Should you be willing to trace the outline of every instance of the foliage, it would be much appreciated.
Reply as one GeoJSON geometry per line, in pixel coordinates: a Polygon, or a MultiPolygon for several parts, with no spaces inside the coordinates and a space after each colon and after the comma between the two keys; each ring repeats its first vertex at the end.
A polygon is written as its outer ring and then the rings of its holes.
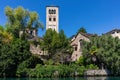
{"type": "MultiPolygon", "coordinates": [[[[45,65],[37,64],[35,68],[33,69],[27,69],[23,71],[26,73],[26,76],[31,77],[35,77],[39,78],[44,77],[63,77],[78,76],[83,76],[85,70],[90,69],[97,69],[97,67],[93,65],[89,65],[86,67],[77,65],[77,64],[64,65],[60,64],[62,65],[45,65]]],[[[20,72],[19,74],[21,75],[20,72]]]]}
{"type": "Polygon", "coordinates": [[[19,40],[21,39],[17,39],[13,40],[11,43],[3,44],[1,42],[0,47],[0,76],[5,76],[3,77],[10,76],[15,76],[16,71],[17,67],[17,65],[21,63],[23,61],[27,59],[31,56],[31,53],[29,51],[29,43],[27,41],[19,40]]]}
{"type": "Polygon", "coordinates": [[[81,27],[78,31],[77,33],[83,32],[81,33],[87,33],[86,29],[83,27],[81,27]]]}
{"type": "Polygon", "coordinates": [[[80,65],[81,66],[85,65],[84,64],[84,57],[82,55],[77,62],[76,60],[76,64],[80,65]]]}
{"type": "Polygon", "coordinates": [[[92,46],[90,49],[91,56],[92,55],[93,55],[97,53],[97,49],[96,46],[92,46]]]}
{"type": "Polygon", "coordinates": [[[95,52],[97,47],[97,54],[96,55],[99,61],[98,63],[98,67],[100,63],[100,66],[102,62],[103,63],[105,68],[109,69],[114,75],[119,75],[120,73],[120,62],[119,64],[120,60],[120,49],[119,51],[120,45],[120,41],[117,37],[115,38],[114,38],[109,35],[103,35],[99,37],[93,37],[91,40],[91,42],[84,42],[83,45],[83,56],[85,59],[85,64],[87,64],[91,63],[91,57],[90,53],[91,49],[91,46],[96,46],[96,47],[95,49],[94,47],[92,51],[95,52]]]}
{"type": "Polygon", "coordinates": [[[65,35],[63,30],[60,31],[60,33],[58,33],[54,30],[50,29],[48,29],[43,37],[43,41],[41,41],[41,45],[40,43],[42,49],[48,51],[49,58],[54,58],[55,60],[53,61],[58,61],[58,63],[63,56],[61,55],[65,54],[65,56],[68,52],[69,53],[68,56],[71,52],[72,54],[72,47],[70,45],[69,41],[65,35]]]}
{"type": "Polygon", "coordinates": [[[7,32],[5,28],[2,26],[0,26],[0,38],[3,43],[8,43],[12,41],[13,39],[13,35],[9,32],[7,32]]]}
{"type": "Polygon", "coordinates": [[[91,65],[87,65],[86,68],[89,69],[100,69],[96,66],[98,65],[89,64],[91,65]]]}
{"type": "Polygon", "coordinates": [[[43,64],[49,65],[53,65],[54,63],[55,62],[51,59],[48,60],[43,62],[45,63],[43,64]]]}
{"type": "Polygon", "coordinates": [[[50,29],[48,29],[43,37],[43,42],[41,42],[42,49],[43,47],[45,50],[49,50],[47,51],[52,54],[53,52],[54,54],[57,49],[62,49],[69,50],[71,46],[70,45],[69,41],[65,35],[63,30],[60,31],[60,33],[58,33],[54,30],[50,29]]]}
{"type": "Polygon", "coordinates": [[[19,36],[19,34],[20,30],[26,31],[24,30],[29,29],[36,28],[34,29],[42,28],[43,28],[43,27],[40,21],[39,20],[38,14],[35,12],[31,12],[27,10],[26,10],[22,7],[18,7],[14,9],[10,8],[12,7],[7,6],[5,9],[5,13],[7,17],[8,20],[6,26],[7,24],[7,31],[12,33],[14,36],[18,38],[19,36]]]}
{"type": "Polygon", "coordinates": [[[42,63],[41,59],[34,55],[32,55],[32,56],[18,65],[16,75],[17,77],[21,77],[27,75],[27,73],[26,73],[29,68],[36,68],[34,67],[38,64],[43,64],[43,61],[42,63]]]}
{"type": "Polygon", "coordinates": [[[5,27],[0,26],[0,77],[6,77],[10,76],[11,77],[16,75],[16,70],[19,74],[19,71],[24,72],[25,68],[34,68],[37,63],[42,63],[42,62],[38,57],[34,56],[33,57],[29,50],[30,44],[27,40],[18,38],[19,36],[20,31],[22,30],[24,36],[28,34],[24,33],[29,29],[33,29],[38,30],[38,28],[43,28],[43,27],[40,21],[39,20],[38,14],[35,12],[31,12],[21,7],[18,7],[14,9],[10,8],[12,7],[7,6],[5,9],[5,13],[7,17],[7,22],[5,27]]]}

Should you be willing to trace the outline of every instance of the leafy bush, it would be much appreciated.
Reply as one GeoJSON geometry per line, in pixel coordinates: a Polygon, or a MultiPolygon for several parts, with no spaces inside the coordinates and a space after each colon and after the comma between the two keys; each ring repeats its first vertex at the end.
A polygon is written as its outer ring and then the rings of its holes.
{"type": "Polygon", "coordinates": [[[84,71],[88,69],[96,69],[96,66],[92,65],[88,65],[88,67],[82,66],[77,65],[77,64],[63,65],[45,65],[37,64],[35,68],[33,69],[26,69],[23,71],[27,72],[26,75],[26,76],[31,77],[39,77],[37,78],[45,77],[63,77],[78,76],[83,76],[84,71]]]}
{"type": "Polygon", "coordinates": [[[17,68],[18,65],[22,62],[27,59],[31,56],[31,53],[29,51],[29,43],[26,41],[19,39],[14,39],[11,43],[3,44],[5,45],[1,44],[0,49],[0,76],[5,76],[3,77],[10,76],[15,76],[17,68]]]}

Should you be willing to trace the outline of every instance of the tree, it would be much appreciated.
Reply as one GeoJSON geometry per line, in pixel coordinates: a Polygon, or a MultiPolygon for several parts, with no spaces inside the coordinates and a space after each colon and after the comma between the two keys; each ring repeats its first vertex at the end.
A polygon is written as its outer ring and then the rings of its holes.
{"type": "Polygon", "coordinates": [[[13,35],[9,32],[7,32],[5,28],[1,26],[0,27],[0,38],[3,43],[8,43],[12,41],[13,37],[13,35]]]}
{"type": "Polygon", "coordinates": [[[90,49],[91,56],[92,55],[93,55],[97,53],[97,47],[96,46],[92,46],[90,49]]]}
{"type": "Polygon", "coordinates": [[[68,44],[68,40],[66,36],[67,35],[65,35],[63,30],[60,30],[59,34],[61,45],[61,47],[66,47],[69,43],[68,44]]]}
{"type": "MultiPolygon", "coordinates": [[[[54,52],[53,50],[55,49],[54,45],[55,43],[56,45],[56,41],[54,44],[55,39],[55,37],[57,37],[58,33],[51,29],[48,29],[43,37],[43,41],[41,43],[41,47],[49,52],[50,55],[53,51],[54,52]],[[54,38],[54,42],[53,40],[54,38]]],[[[57,40],[59,41],[57,38],[56,39],[57,40]]]]}
{"type": "MultiPolygon", "coordinates": [[[[111,70],[111,72],[115,75],[119,75],[120,73],[120,62],[119,64],[120,58],[120,54],[119,56],[120,50],[119,51],[120,45],[120,41],[117,37],[115,38],[111,37],[113,36],[107,35],[103,35],[99,37],[95,37],[91,38],[91,41],[89,42],[84,42],[83,44],[83,48],[82,46],[83,50],[83,56],[85,59],[85,63],[87,64],[92,63],[91,60],[90,53],[89,51],[91,50],[91,46],[93,45],[96,46],[97,50],[97,55],[96,53],[97,58],[98,56],[99,62],[104,64],[104,68],[105,67],[110,70],[111,70]]],[[[95,47],[92,51],[93,52],[95,52],[96,51],[95,47]]]]}
{"type": "Polygon", "coordinates": [[[56,61],[61,61],[59,60],[63,57],[61,56],[66,54],[66,58],[68,56],[67,53],[70,55],[71,52],[72,54],[72,48],[69,42],[69,41],[65,35],[63,30],[60,31],[60,33],[58,33],[54,30],[50,29],[48,29],[43,37],[43,41],[41,41],[41,45],[40,43],[42,49],[48,51],[49,58],[53,58],[55,60],[57,59],[55,58],[56,56],[58,60],[56,61]]]}
{"type": "Polygon", "coordinates": [[[22,29],[23,30],[25,34],[25,30],[28,29],[34,29],[38,30],[38,28],[43,28],[43,26],[41,22],[39,20],[38,14],[35,12],[31,12],[27,10],[26,10],[22,7],[18,7],[14,9],[10,8],[12,7],[7,6],[5,9],[5,13],[7,17],[7,21],[8,19],[6,26],[7,24],[7,30],[12,33],[15,37],[19,37],[19,33],[22,29]]]}
{"type": "Polygon", "coordinates": [[[41,44],[42,46],[41,47],[47,50],[49,50],[47,51],[51,53],[52,51],[53,53],[58,49],[63,49],[67,50],[68,49],[69,50],[71,46],[70,45],[69,41],[65,35],[63,30],[60,31],[60,33],[58,33],[55,31],[51,29],[48,29],[43,37],[43,40],[41,44]]]}
{"type": "Polygon", "coordinates": [[[83,32],[81,33],[87,33],[86,29],[83,27],[81,27],[78,31],[77,33],[83,32]]]}
{"type": "Polygon", "coordinates": [[[61,47],[64,51],[64,52],[68,51],[68,53],[72,53],[73,49],[74,48],[70,45],[70,41],[66,36],[63,30],[60,30],[59,34],[60,40],[61,44],[60,42],[61,47]]]}
{"type": "Polygon", "coordinates": [[[15,76],[17,68],[18,65],[22,62],[29,58],[31,55],[31,53],[29,51],[29,43],[26,41],[24,41],[20,39],[16,39],[14,40],[10,43],[2,44],[0,44],[0,76],[7,77],[8,76],[12,76],[10,77],[15,76]]]}
{"type": "Polygon", "coordinates": [[[85,65],[84,64],[84,58],[85,57],[81,56],[78,61],[76,61],[77,64],[81,66],[85,65]]]}
{"type": "Polygon", "coordinates": [[[27,59],[19,64],[17,68],[16,75],[17,77],[21,77],[25,76],[26,78],[27,74],[27,70],[35,68],[36,65],[39,64],[43,64],[43,62],[38,56],[34,55],[31,56],[27,59]]]}

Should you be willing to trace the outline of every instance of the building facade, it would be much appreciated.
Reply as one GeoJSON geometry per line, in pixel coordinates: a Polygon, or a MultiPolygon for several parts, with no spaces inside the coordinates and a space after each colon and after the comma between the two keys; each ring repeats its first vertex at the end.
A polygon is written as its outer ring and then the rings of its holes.
{"type": "Polygon", "coordinates": [[[50,28],[53,30],[55,30],[57,33],[59,30],[58,31],[59,27],[59,7],[57,6],[47,6],[46,9],[46,30],[50,28]]]}
{"type": "Polygon", "coordinates": [[[114,29],[110,31],[105,34],[110,34],[111,36],[115,38],[116,37],[118,37],[120,40],[120,29],[114,29]]]}
{"type": "Polygon", "coordinates": [[[80,56],[82,56],[82,41],[85,41],[90,42],[90,39],[89,38],[94,35],[86,33],[78,33],[78,34],[72,37],[71,40],[71,46],[73,46],[74,50],[71,56],[71,61],[75,61],[79,60],[80,56]]]}

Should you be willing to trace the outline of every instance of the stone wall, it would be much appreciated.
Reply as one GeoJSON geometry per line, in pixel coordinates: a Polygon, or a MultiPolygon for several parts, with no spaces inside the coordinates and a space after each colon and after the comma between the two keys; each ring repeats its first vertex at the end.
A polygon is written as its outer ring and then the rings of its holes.
{"type": "Polygon", "coordinates": [[[38,47],[40,46],[36,46],[32,44],[30,44],[30,49],[31,53],[41,55],[43,54],[43,51],[38,47]]]}
{"type": "Polygon", "coordinates": [[[82,55],[81,43],[82,39],[84,41],[90,42],[90,40],[86,37],[79,33],[76,37],[72,37],[74,38],[70,41],[72,41],[71,44],[74,48],[75,48],[76,46],[76,50],[74,49],[73,53],[72,54],[71,60],[74,61],[78,60],[81,55],[82,55]]]}
{"type": "Polygon", "coordinates": [[[108,70],[104,69],[100,69],[98,70],[86,70],[84,73],[85,76],[105,76],[110,75],[110,72],[108,70]]]}

